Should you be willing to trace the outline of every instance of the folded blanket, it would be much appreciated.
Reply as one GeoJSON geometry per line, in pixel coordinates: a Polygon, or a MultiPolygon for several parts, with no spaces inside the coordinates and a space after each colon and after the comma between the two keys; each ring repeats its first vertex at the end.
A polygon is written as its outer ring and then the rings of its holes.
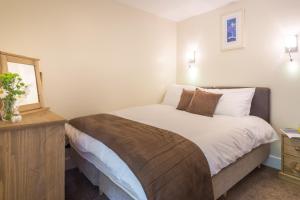
{"type": "Polygon", "coordinates": [[[123,118],[112,115],[104,114],[99,114],[70,120],[70,124],[79,130],[102,142],[112,150],[124,161],[139,180],[144,190],[148,200],[214,200],[211,176],[207,160],[200,148],[192,142],[185,138],[175,133],[123,118]]]}

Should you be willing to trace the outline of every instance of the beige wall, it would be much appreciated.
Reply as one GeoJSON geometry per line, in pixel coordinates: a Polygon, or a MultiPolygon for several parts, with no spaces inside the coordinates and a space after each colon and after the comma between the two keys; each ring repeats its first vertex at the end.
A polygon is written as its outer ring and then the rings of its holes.
{"type": "Polygon", "coordinates": [[[1,4],[0,21],[0,50],[40,58],[44,79],[45,99],[47,105],[60,114],[68,118],[86,114],[108,111],[134,105],[141,105],[159,102],[165,89],[170,83],[174,83],[176,78],[176,23],[166,20],[144,12],[115,3],[111,0],[46,0],[28,0],[24,1],[14,0],[0,0],[1,4]]]}
{"type": "MultiPolygon", "coordinates": [[[[284,53],[284,35],[291,33],[300,33],[300,0],[241,0],[241,1],[202,15],[197,16],[181,22],[178,24],[177,57],[178,64],[177,71],[177,83],[190,83],[198,85],[213,86],[263,86],[272,88],[272,120],[273,124],[276,128],[285,127],[294,127],[300,124],[300,61],[299,52],[295,56],[296,60],[292,65],[288,61],[288,55],[284,53]],[[246,44],[244,49],[225,52],[220,51],[221,41],[220,15],[241,8],[245,8],[245,40],[246,44]],[[185,56],[191,48],[198,48],[198,55],[197,66],[192,70],[188,70],[185,59],[185,56]]],[[[273,145],[272,154],[278,156],[280,151],[279,144],[273,145]]]]}
{"type": "MultiPolygon", "coordinates": [[[[156,17],[150,14],[127,7],[109,0],[92,0],[88,1],[80,0],[47,1],[33,0],[22,1],[12,0],[0,0],[2,8],[0,14],[0,50],[41,58],[41,68],[44,73],[44,83],[46,104],[55,111],[68,118],[86,114],[108,111],[125,107],[159,102],[167,85],[176,81],[176,40],[177,42],[177,82],[181,83],[211,86],[263,86],[272,88],[272,122],[276,128],[300,125],[300,80],[299,53],[295,54],[296,60],[292,66],[288,61],[288,55],[284,53],[283,42],[284,35],[288,33],[300,33],[300,0],[244,0],[202,15],[191,18],[177,24],[177,41],[176,37],[176,23],[156,17]],[[246,46],[244,49],[225,52],[220,51],[220,14],[245,7],[246,12],[245,39],[246,46]],[[185,57],[191,47],[198,47],[197,67],[192,70],[188,70],[185,57]]],[[[274,145],[272,152],[275,156],[279,156],[279,145],[274,145]]]]}

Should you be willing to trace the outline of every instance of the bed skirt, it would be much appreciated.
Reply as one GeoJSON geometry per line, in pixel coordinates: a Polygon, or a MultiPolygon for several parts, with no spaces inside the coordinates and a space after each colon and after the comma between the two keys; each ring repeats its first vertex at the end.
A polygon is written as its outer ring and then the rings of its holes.
{"type": "MultiPolygon", "coordinates": [[[[258,166],[262,163],[268,158],[270,151],[270,144],[264,144],[245,155],[234,163],[223,169],[219,173],[212,177],[213,187],[215,200],[224,194],[237,183],[246,176],[258,166]]],[[[104,193],[111,200],[132,200],[134,199],[130,196],[114,183],[92,164],[81,156],[76,150],[72,148],[71,151],[71,156],[74,161],[79,169],[90,181],[94,185],[98,186],[100,191],[104,193]]]]}

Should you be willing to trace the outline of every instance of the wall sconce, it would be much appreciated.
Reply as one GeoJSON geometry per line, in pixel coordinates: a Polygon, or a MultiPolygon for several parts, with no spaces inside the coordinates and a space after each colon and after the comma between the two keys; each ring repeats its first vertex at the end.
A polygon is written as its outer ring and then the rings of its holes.
{"type": "Polygon", "coordinates": [[[285,49],[286,53],[288,53],[290,58],[290,62],[293,62],[293,59],[291,54],[297,52],[298,52],[298,35],[289,35],[285,37],[285,49]]]}
{"type": "Polygon", "coordinates": [[[188,57],[188,67],[190,68],[194,65],[196,64],[196,51],[193,51],[188,57]]]}

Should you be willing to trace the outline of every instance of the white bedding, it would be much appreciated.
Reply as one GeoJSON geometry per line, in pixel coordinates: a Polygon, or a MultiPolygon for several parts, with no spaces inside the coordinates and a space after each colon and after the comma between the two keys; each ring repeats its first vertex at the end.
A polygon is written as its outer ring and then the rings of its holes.
{"type": "MultiPolygon", "coordinates": [[[[212,118],[193,114],[187,112],[176,110],[173,106],[157,104],[158,105],[152,105],[121,110],[110,113],[118,116],[140,122],[177,133],[192,141],[200,147],[207,158],[212,176],[218,173],[220,170],[234,162],[239,158],[262,144],[270,143],[278,140],[278,136],[272,127],[262,119],[253,116],[241,117],[235,117],[216,115],[212,118]]],[[[116,184],[120,187],[135,199],[146,200],[146,196],[141,185],[135,176],[124,162],[110,149],[102,143],[81,132],[69,125],[66,125],[67,134],[70,138],[72,146],[86,159],[92,163],[116,184]]]]}

